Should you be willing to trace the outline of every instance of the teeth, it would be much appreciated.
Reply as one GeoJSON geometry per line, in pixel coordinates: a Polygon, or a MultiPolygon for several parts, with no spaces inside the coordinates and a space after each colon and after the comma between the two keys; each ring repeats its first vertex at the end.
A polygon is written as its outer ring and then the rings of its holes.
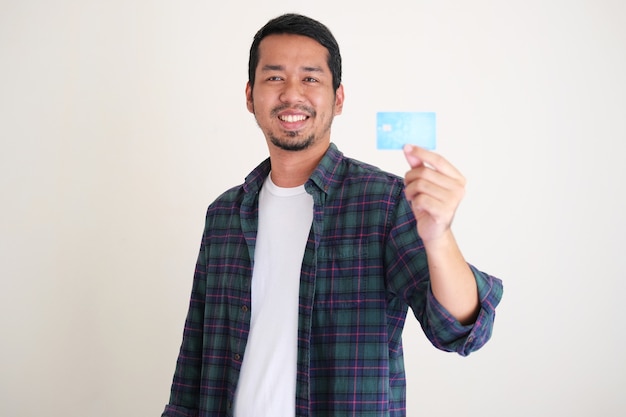
{"type": "Polygon", "coordinates": [[[291,123],[305,120],[306,118],[306,116],[302,115],[285,115],[287,116],[282,116],[279,118],[283,121],[291,123]]]}

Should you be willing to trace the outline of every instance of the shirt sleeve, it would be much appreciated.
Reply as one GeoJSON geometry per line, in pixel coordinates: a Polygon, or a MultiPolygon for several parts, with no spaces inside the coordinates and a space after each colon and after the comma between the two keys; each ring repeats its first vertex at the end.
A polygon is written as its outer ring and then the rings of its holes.
{"type": "Polygon", "coordinates": [[[503,289],[501,280],[478,270],[474,266],[469,265],[476,280],[480,304],[480,310],[474,323],[470,325],[463,325],[442,306],[434,296],[429,284],[426,299],[425,313],[422,319],[422,326],[429,340],[439,349],[447,351],[454,351],[461,355],[466,356],[482,347],[491,337],[495,316],[495,308],[502,297],[503,289]]]}
{"type": "Polygon", "coordinates": [[[185,408],[172,405],[166,405],[164,412],[161,417],[198,417],[198,412],[194,410],[190,410],[185,408]]]}
{"type": "Polygon", "coordinates": [[[165,408],[162,417],[196,417],[198,413],[198,406],[200,394],[201,373],[202,365],[203,333],[206,284],[205,240],[203,235],[202,242],[194,275],[189,307],[183,332],[183,337],[172,383],[169,403],[165,408]]]}
{"type": "Polygon", "coordinates": [[[427,337],[436,348],[446,351],[453,352],[466,356],[482,347],[491,337],[495,316],[495,309],[501,299],[503,292],[502,281],[469,265],[476,280],[480,304],[480,310],[475,322],[470,325],[463,325],[455,318],[437,301],[432,292],[425,250],[416,228],[416,222],[408,203],[401,194],[394,222],[390,233],[387,248],[387,285],[394,296],[399,297],[411,308],[427,337]]]}

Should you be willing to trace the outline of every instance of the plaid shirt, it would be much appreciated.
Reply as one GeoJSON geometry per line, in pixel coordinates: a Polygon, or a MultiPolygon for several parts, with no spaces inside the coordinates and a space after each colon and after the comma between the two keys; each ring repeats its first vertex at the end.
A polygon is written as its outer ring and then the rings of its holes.
{"type": "MultiPolygon", "coordinates": [[[[409,306],[429,339],[439,349],[466,355],[479,348],[490,338],[497,305],[502,295],[502,281],[471,267],[476,279],[481,303],[479,316],[473,325],[463,326],[437,302],[431,291],[425,251],[416,230],[416,221],[404,196],[402,178],[346,157],[332,144],[305,186],[314,199],[314,216],[303,259],[300,279],[296,400],[295,416],[405,416],[406,386],[401,335],[409,306]]],[[[168,404],[162,416],[224,417],[233,415],[232,405],[250,327],[251,284],[257,227],[258,193],[271,167],[267,159],[247,177],[243,185],[230,189],[209,206],[194,278],[190,305],[168,404]]]]}

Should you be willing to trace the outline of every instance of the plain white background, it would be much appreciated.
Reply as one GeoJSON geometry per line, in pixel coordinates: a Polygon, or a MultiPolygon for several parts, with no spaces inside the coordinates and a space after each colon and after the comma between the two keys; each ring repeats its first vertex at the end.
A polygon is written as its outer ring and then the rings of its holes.
{"type": "Polygon", "coordinates": [[[276,3],[142,0],[86,1],[0,0],[0,416],[157,416],[168,399],[207,205],[225,189],[238,183],[267,153],[263,137],[245,106],[248,50],[253,33],[270,18],[287,11],[303,12],[326,23],[338,38],[344,58],[345,106],[333,129],[333,140],[347,154],[403,175],[407,167],[400,152],[375,150],[376,111],[435,111],[438,119],[438,151],[457,166],[468,179],[467,193],[453,225],[467,260],[504,280],[505,289],[491,342],[467,358],[438,351],[429,344],[411,316],[405,331],[409,416],[621,416],[626,411],[623,318],[626,313],[623,261],[625,256],[624,149],[626,129],[626,5],[620,1],[395,1],[359,3],[285,1],[276,3]]]}

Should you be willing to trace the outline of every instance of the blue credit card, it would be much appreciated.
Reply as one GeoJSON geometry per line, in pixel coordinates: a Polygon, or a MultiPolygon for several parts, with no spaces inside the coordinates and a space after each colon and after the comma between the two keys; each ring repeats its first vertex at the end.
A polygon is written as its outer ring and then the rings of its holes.
{"type": "Polygon", "coordinates": [[[413,144],[430,150],[434,150],[436,145],[436,114],[433,112],[377,112],[377,148],[394,150],[398,149],[402,149],[405,144],[413,144]]]}

